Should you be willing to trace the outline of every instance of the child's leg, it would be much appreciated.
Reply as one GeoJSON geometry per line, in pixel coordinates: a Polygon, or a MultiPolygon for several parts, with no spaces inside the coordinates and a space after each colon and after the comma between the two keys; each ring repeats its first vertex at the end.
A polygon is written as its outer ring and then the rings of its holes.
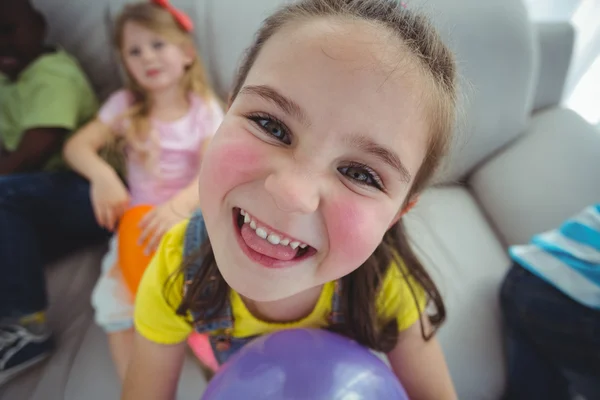
{"type": "Polygon", "coordinates": [[[107,334],[112,357],[119,379],[124,380],[131,353],[133,341],[133,297],[123,279],[117,260],[117,246],[118,240],[116,235],[111,241],[109,251],[102,261],[102,273],[92,295],[92,303],[96,311],[95,320],[104,329],[107,334]]]}
{"type": "Polygon", "coordinates": [[[47,308],[44,272],[43,267],[48,250],[60,239],[71,244],[77,239],[98,240],[107,235],[96,223],[89,198],[89,183],[72,173],[42,173],[0,176],[0,319],[7,317],[14,317],[18,314],[28,314],[43,311],[47,308]]]}
{"type": "Polygon", "coordinates": [[[511,269],[504,282],[501,292],[501,304],[506,325],[508,373],[506,399],[532,399],[565,400],[570,398],[569,383],[563,374],[564,369],[569,370],[585,375],[600,377],[600,338],[597,334],[600,330],[600,312],[586,307],[569,298],[541,279],[516,264],[511,269]]]}
{"type": "Polygon", "coordinates": [[[0,176],[0,323],[4,325],[0,330],[0,335],[4,340],[0,341],[0,384],[17,373],[44,359],[52,349],[52,342],[44,314],[47,304],[44,269],[45,255],[46,244],[55,243],[53,239],[62,238],[72,246],[71,238],[86,239],[100,239],[106,233],[97,226],[89,199],[89,184],[75,173],[35,173],[0,176]]]}
{"type": "Polygon", "coordinates": [[[123,382],[126,376],[127,368],[131,357],[134,335],[134,329],[130,328],[125,330],[108,333],[109,344],[113,361],[115,365],[119,378],[123,382]]]}

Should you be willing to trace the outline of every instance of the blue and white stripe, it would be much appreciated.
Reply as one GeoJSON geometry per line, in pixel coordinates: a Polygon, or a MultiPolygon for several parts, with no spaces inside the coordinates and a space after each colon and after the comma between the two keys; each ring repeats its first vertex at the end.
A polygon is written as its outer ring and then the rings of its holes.
{"type": "Polygon", "coordinates": [[[595,309],[600,309],[600,203],[587,208],[579,214],[568,220],[558,229],[534,236],[528,245],[511,247],[509,251],[512,258],[522,266],[551,284],[564,293],[582,304],[595,309]]]}

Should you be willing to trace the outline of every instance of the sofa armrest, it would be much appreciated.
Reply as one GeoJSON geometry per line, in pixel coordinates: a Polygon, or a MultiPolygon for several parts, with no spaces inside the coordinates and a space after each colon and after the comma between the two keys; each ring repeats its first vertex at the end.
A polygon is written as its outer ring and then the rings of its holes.
{"type": "Polygon", "coordinates": [[[538,110],[552,106],[557,105],[561,102],[564,88],[573,50],[574,42],[574,28],[569,22],[541,22],[536,24],[539,47],[539,65],[533,110],[538,110]]]}
{"type": "Polygon", "coordinates": [[[559,108],[552,108],[534,115],[525,134],[475,171],[469,182],[483,209],[507,245],[527,243],[532,235],[555,228],[567,218],[578,212],[585,207],[600,202],[600,131],[589,124],[573,111],[559,108]]]}

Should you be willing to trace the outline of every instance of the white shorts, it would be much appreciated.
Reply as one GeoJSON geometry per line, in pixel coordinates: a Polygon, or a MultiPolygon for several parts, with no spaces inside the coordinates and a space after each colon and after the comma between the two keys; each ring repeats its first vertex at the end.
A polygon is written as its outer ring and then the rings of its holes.
{"type": "Polygon", "coordinates": [[[101,269],[101,274],[92,294],[92,305],[95,310],[95,321],[100,326],[108,333],[112,333],[129,329],[133,327],[134,298],[125,282],[120,269],[117,264],[118,258],[118,238],[115,234],[111,239],[109,245],[109,250],[102,260],[101,269]]]}

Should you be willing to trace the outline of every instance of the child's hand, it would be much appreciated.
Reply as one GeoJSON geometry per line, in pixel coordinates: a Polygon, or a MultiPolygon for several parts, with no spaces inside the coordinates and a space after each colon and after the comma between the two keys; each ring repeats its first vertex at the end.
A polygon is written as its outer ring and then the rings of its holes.
{"type": "Polygon", "coordinates": [[[115,173],[112,170],[111,173],[102,174],[95,177],[91,180],[91,199],[96,219],[99,225],[110,231],[114,231],[120,218],[125,211],[130,201],[130,196],[125,186],[115,173]]]}
{"type": "Polygon", "coordinates": [[[145,254],[149,254],[156,250],[163,235],[174,225],[188,217],[189,216],[180,211],[178,212],[175,202],[171,200],[161,205],[156,207],[144,216],[140,223],[140,228],[143,230],[138,243],[141,245],[147,241],[147,245],[145,250],[145,254]]]}

